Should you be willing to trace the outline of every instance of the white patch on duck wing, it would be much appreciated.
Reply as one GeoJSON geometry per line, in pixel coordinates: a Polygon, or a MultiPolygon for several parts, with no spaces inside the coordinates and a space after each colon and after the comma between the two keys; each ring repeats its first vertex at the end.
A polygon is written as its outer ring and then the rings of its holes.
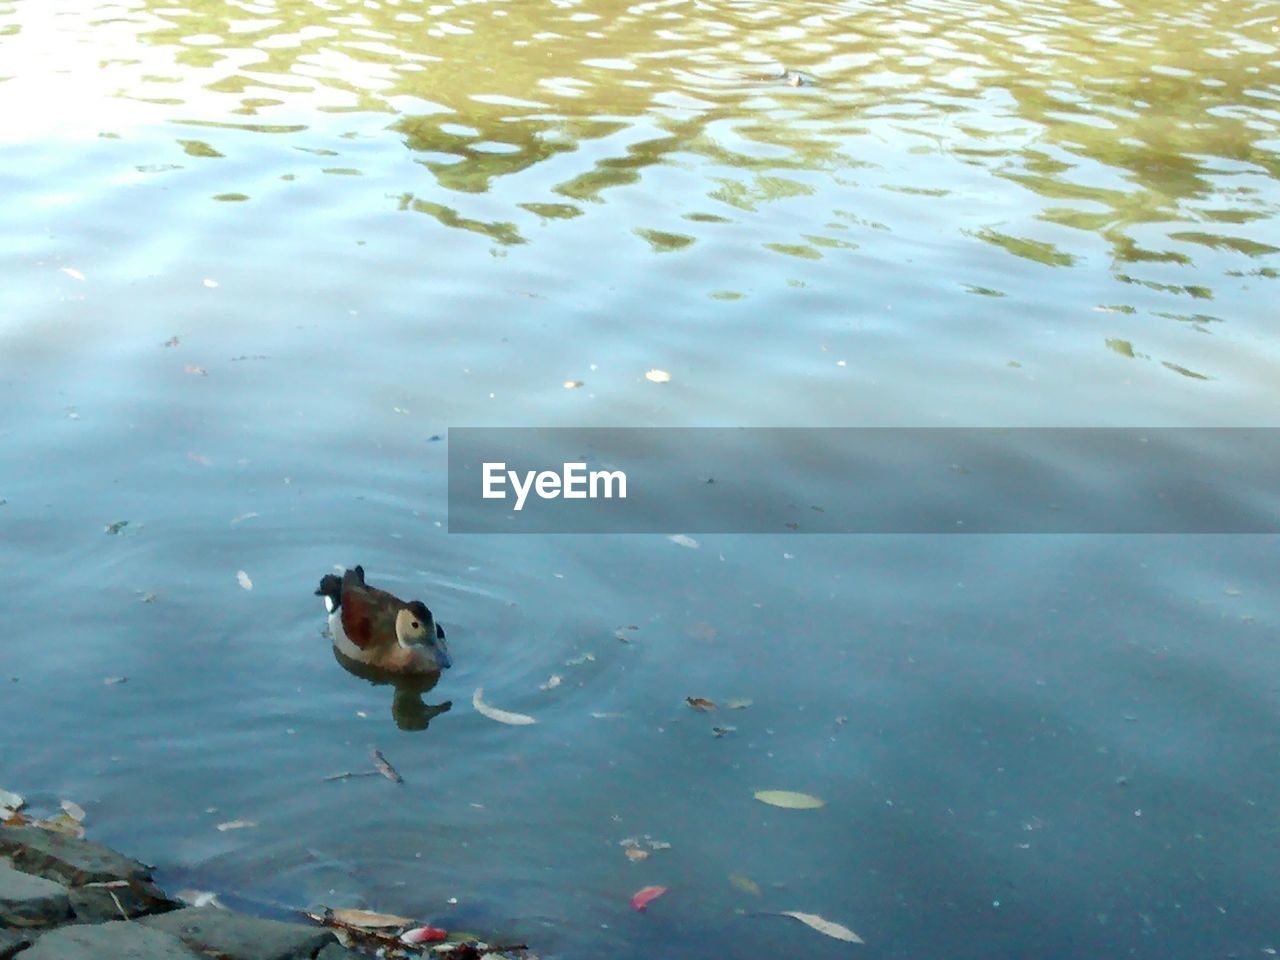
{"type": "Polygon", "coordinates": [[[343,628],[341,615],[340,611],[331,613],[329,617],[329,625],[333,646],[346,657],[361,662],[368,662],[370,658],[369,653],[356,645],[348,638],[343,628]]]}
{"type": "Polygon", "coordinates": [[[325,594],[323,597],[327,613],[333,614],[336,608],[333,598],[325,594]]]}

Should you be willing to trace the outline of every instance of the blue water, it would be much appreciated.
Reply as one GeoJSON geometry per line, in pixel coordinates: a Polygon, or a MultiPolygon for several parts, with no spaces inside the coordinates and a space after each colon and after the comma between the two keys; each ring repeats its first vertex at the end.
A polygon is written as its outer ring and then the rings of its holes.
{"type": "MultiPolygon", "coordinates": [[[[8,574],[0,665],[0,783],[45,812],[72,798],[86,808],[88,834],[156,864],[168,888],[192,887],[271,915],[316,905],[373,907],[532,946],[543,957],[871,956],[1205,958],[1280,949],[1277,537],[710,536],[466,536],[447,533],[445,436],[456,426],[1275,426],[1280,90],[1273,5],[961,3],[778,5],[415,3],[357,5],[0,4],[0,303],[0,553],[8,574]],[[332,658],[314,585],[324,572],[359,562],[374,583],[427,601],[448,632],[455,666],[422,701],[453,706],[419,731],[399,726],[390,689],[347,674],[332,658]],[[773,913],[814,912],[856,930],[867,945],[847,946],[773,913]],[[820,810],[779,810],[752,799],[758,789],[802,790],[826,801],[820,810]],[[491,704],[537,717],[532,727],[494,724],[470,705],[477,686],[491,704]],[[376,745],[407,781],[324,778],[369,769],[376,745]],[[619,841],[646,836],[672,845],[631,863],[619,841]],[[691,711],[687,696],[753,701],[743,710],[691,711]],[[671,888],[640,915],[628,898],[651,883],[671,888]],[[784,65],[816,80],[798,88],[769,78],[784,65]]],[[[821,499],[796,473],[797,497],[821,499]]]]}

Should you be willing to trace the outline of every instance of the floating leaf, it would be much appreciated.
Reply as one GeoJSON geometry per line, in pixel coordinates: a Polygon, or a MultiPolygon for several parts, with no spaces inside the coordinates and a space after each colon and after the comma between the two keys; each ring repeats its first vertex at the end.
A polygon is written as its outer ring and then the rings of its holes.
{"type": "Polygon", "coordinates": [[[668,842],[665,841],[646,838],[646,843],[652,850],[657,851],[668,849],[671,849],[672,845],[668,842]]]}
{"type": "Polygon", "coordinates": [[[574,389],[584,387],[584,382],[579,380],[566,380],[563,384],[564,389],[574,389]]]}
{"type": "Polygon", "coordinates": [[[794,911],[782,911],[780,915],[794,918],[826,936],[852,943],[865,943],[858,935],[843,925],[825,919],[818,915],[794,911]]]}
{"type": "Polygon", "coordinates": [[[686,699],[686,703],[695,710],[705,712],[717,710],[717,704],[714,702],[705,698],[688,696],[686,699]]]}
{"type": "Polygon", "coordinates": [[[63,834],[81,840],[85,834],[82,824],[65,813],[61,813],[47,819],[35,821],[36,826],[51,832],[63,834]]]}
{"type": "Polygon", "coordinates": [[[371,748],[372,757],[376,768],[381,775],[394,783],[401,784],[404,782],[402,776],[397,771],[377,748],[371,748]]]}
{"type": "Polygon", "coordinates": [[[79,823],[83,823],[86,817],[86,813],[82,807],[74,802],[69,800],[62,800],[61,807],[66,814],[79,823]]]}
{"type": "Polygon", "coordinates": [[[192,889],[184,889],[176,892],[174,896],[177,900],[195,907],[211,907],[224,910],[228,908],[219,900],[217,893],[210,891],[203,891],[192,889]]]}
{"type": "Polygon", "coordinates": [[[645,372],[645,378],[651,382],[658,383],[665,383],[671,381],[671,376],[667,371],[655,368],[645,372]]]}
{"type": "Polygon", "coordinates": [[[697,549],[699,546],[699,542],[693,538],[683,534],[677,534],[666,537],[670,542],[691,549],[697,549]]]}
{"type": "Polygon", "coordinates": [[[248,574],[243,570],[239,570],[237,573],[237,580],[239,584],[245,591],[253,591],[253,584],[248,574]]]}
{"type": "Polygon", "coordinates": [[[205,377],[208,375],[207,370],[199,366],[189,364],[184,366],[184,372],[190,375],[205,377]]]}
{"type": "Polygon", "coordinates": [[[222,832],[255,827],[258,825],[256,821],[239,819],[221,823],[217,825],[217,829],[222,832]]]}
{"type": "Polygon", "coordinates": [[[400,938],[403,943],[411,946],[426,943],[444,941],[449,935],[446,930],[429,926],[422,926],[404,932],[400,938]]]}
{"type": "Polygon", "coordinates": [[[649,858],[650,854],[649,851],[634,846],[630,846],[625,849],[624,853],[629,860],[636,861],[642,861],[649,858]]]}
{"type": "Polygon", "coordinates": [[[585,652],[579,656],[565,661],[565,666],[576,666],[584,664],[588,662],[592,662],[596,659],[593,654],[589,652],[585,652]]]}
{"type": "Polygon", "coordinates": [[[359,909],[344,909],[340,908],[328,911],[334,920],[347,925],[372,929],[381,928],[398,928],[412,925],[417,921],[413,918],[409,918],[359,909]]]}
{"type": "Polygon", "coordinates": [[[754,792],[754,798],[766,804],[789,809],[813,809],[820,808],[825,805],[824,801],[812,795],[792,791],[780,790],[763,790],[754,792]]]}
{"type": "Polygon", "coordinates": [[[482,700],[483,688],[477,688],[473,695],[472,705],[481,715],[501,723],[513,725],[528,725],[538,722],[535,718],[527,715],[509,712],[490,706],[482,700]]]}
{"type": "Polygon", "coordinates": [[[71,278],[80,281],[85,281],[86,277],[81,271],[72,267],[63,267],[59,270],[71,278]]]}
{"type": "Polygon", "coordinates": [[[548,679],[548,680],[540,685],[540,689],[545,690],[553,689],[559,686],[562,681],[562,677],[557,674],[553,674],[548,679]]]}
{"type": "Polygon", "coordinates": [[[127,682],[128,678],[123,676],[116,676],[104,678],[103,683],[109,686],[122,684],[127,682]]]}
{"type": "Polygon", "coordinates": [[[756,896],[761,896],[761,890],[758,884],[754,881],[746,876],[735,874],[731,874],[728,879],[732,885],[743,892],[756,896]]]}
{"type": "Polygon", "coordinates": [[[736,726],[728,725],[723,726],[714,726],[712,729],[713,735],[717,737],[723,737],[730,733],[736,732],[737,728],[736,726]]]}
{"type": "Polygon", "coordinates": [[[644,911],[651,902],[667,892],[668,888],[664,886],[646,886],[635,893],[631,899],[631,906],[638,911],[644,911]]]}
{"type": "Polygon", "coordinates": [[[242,522],[259,516],[259,514],[255,512],[246,512],[234,518],[230,521],[231,525],[236,525],[242,522]]]}
{"type": "Polygon", "coordinates": [[[104,527],[104,531],[109,535],[119,535],[129,524],[129,520],[122,520],[111,523],[104,527]]]}
{"type": "Polygon", "coordinates": [[[218,283],[216,280],[209,278],[205,278],[202,282],[205,287],[210,288],[214,288],[218,287],[218,283]]]}
{"type": "Polygon", "coordinates": [[[744,698],[732,698],[724,702],[725,709],[744,709],[751,706],[754,702],[750,699],[744,698]]]}
{"type": "Polygon", "coordinates": [[[175,335],[166,340],[162,345],[166,348],[173,348],[179,346],[180,342],[180,338],[175,335]]]}

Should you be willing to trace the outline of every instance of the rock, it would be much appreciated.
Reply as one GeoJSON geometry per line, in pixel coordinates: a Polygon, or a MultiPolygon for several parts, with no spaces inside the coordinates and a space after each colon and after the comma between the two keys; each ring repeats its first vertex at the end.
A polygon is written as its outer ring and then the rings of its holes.
{"type": "Polygon", "coordinates": [[[35,945],[19,954],[21,960],[133,960],[206,960],[188,948],[175,936],[145,927],[135,922],[116,921],[97,925],[75,925],[56,929],[43,934],[35,945]]]}
{"type": "Polygon", "coordinates": [[[134,879],[150,879],[151,871],[146,865],[121,855],[103,845],[30,826],[0,827],[0,855],[8,855],[17,869],[69,885],[76,886],[94,882],[134,879]]]}
{"type": "Polygon", "coordinates": [[[155,884],[145,880],[134,880],[92,884],[73,888],[69,892],[71,908],[78,922],[93,923],[134,918],[149,914],[157,914],[177,909],[181,905],[167,898],[155,884]]]}
{"type": "Polygon", "coordinates": [[[6,926],[25,927],[47,926],[70,917],[70,910],[67,888],[58,883],[22,872],[0,864],[0,923],[6,926]]]}
{"type": "Polygon", "coordinates": [[[199,908],[191,907],[164,914],[142,918],[135,923],[176,936],[191,949],[216,956],[223,960],[311,960],[322,948],[336,941],[333,933],[313,926],[253,918],[213,908],[199,908]]]}
{"type": "Polygon", "coordinates": [[[0,960],[8,960],[31,943],[30,939],[16,931],[11,931],[0,929],[0,960]]]}

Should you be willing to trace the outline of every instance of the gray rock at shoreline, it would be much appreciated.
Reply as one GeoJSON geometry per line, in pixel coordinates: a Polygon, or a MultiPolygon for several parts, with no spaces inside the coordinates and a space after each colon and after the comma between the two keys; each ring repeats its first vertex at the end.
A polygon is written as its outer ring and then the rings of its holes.
{"type": "Polygon", "coordinates": [[[171,934],[147,928],[136,922],[117,921],[96,925],[76,925],[58,928],[43,934],[33,946],[19,954],[21,960],[132,960],[205,960],[171,934]]]}
{"type": "Polygon", "coordinates": [[[0,960],[9,960],[21,950],[30,945],[31,941],[28,937],[16,931],[0,929],[0,960]]]}
{"type": "Polygon", "coordinates": [[[100,844],[67,836],[32,826],[0,828],[0,855],[7,855],[18,870],[71,886],[117,880],[150,879],[151,869],[100,844]]]}
{"type": "Polygon", "coordinates": [[[0,862],[0,925],[16,927],[31,927],[48,926],[69,918],[71,914],[68,891],[64,886],[51,880],[18,871],[0,862]]]}
{"type": "Polygon", "coordinates": [[[174,935],[192,949],[227,960],[310,960],[323,948],[337,940],[332,932],[312,926],[259,919],[213,908],[196,908],[192,907],[140,919],[135,924],[174,935]]]}
{"type": "Polygon", "coordinates": [[[180,904],[171,900],[152,882],[140,880],[101,884],[93,884],[72,888],[69,892],[71,908],[77,921],[81,923],[95,923],[125,919],[133,919],[146,914],[156,914],[178,909],[180,904]]]}

